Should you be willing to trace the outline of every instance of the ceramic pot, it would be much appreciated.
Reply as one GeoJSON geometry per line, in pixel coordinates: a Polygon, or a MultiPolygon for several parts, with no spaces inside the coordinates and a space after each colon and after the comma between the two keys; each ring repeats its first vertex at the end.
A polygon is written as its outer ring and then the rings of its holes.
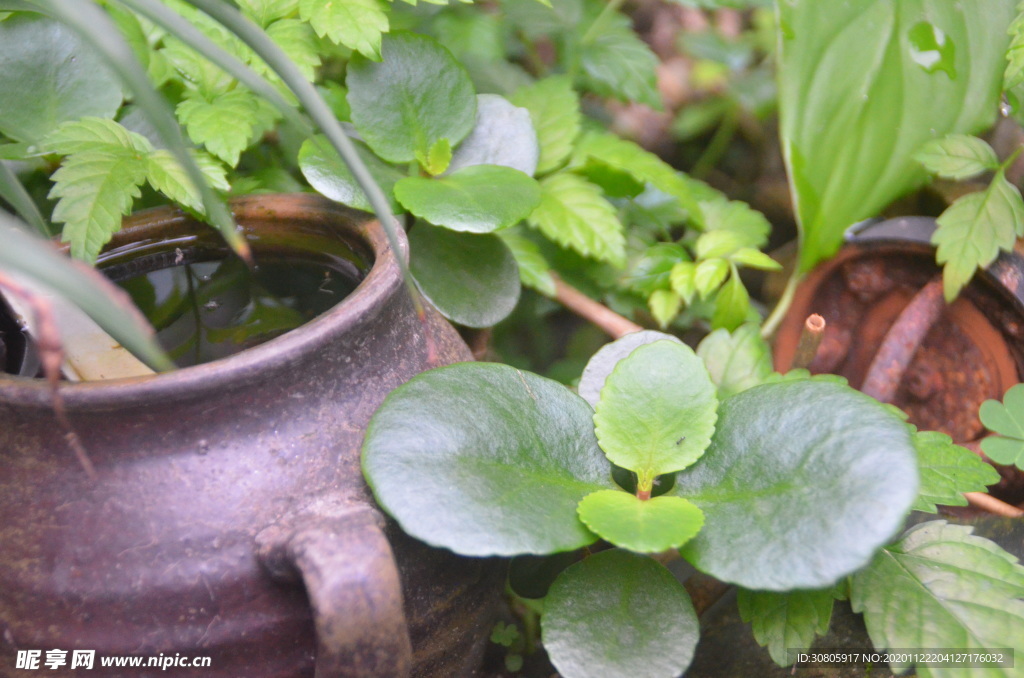
{"type": "MultiPolygon", "coordinates": [[[[424,324],[415,314],[380,225],[369,217],[313,195],[252,196],[233,203],[234,214],[252,242],[271,242],[282,229],[321,239],[340,239],[372,266],[355,291],[326,313],[287,334],[222,360],[151,377],[61,385],[68,416],[97,470],[90,480],[68,445],[42,381],[0,375],[0,676],[38,674],[14,670],[17,650],[68,650],[66,663],[47,675],[300,678],[469,675],[480,662],[500,588],[500,573],[492,561],[460,558],[407,539],[375,509],[360,473],[359,451],[367,421],[389,390],[429,367],[471,358],[455,331],[433,311],[424,324]],[[121,655],[177,660],[167,668],[101,668],[101,658],[121,655]],[[93,671],[70,671],[71,651],[96,650],[93,671]],[[185,668],[180,664],[197,657],[210,657],[210,667],[185,668]]],[[[205,228],[177,211],[158,209],[130,218],[111,246],[173,239],[187,257],[193,234],[205,228]]]]}

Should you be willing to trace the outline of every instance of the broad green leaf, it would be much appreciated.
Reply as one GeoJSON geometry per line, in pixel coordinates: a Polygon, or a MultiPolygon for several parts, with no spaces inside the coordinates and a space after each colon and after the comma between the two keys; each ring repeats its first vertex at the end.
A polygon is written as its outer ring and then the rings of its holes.
{"type": "MultiPolygon", "coordinates": [[[[324,137],[319,135],[305,141],[300,149],[298,157],[299,167],[303,175],[312,187],[328,198],[358,209],[369,211],[372,207],[367,197],[359,186],[347,165],[324,137]]],[[[353,145],[372,176],[387,198],[393,209],[398,210],[400,206],[394,197],[393,190],[395,183],[403,178],[404,174],[381,160],[362,144],[353,141],[353,145]]]]}
{"type": "Polygon", "coordinates": [[[831,588],[819,590],[799,590],[780,593],[763,591],[753,591],[741,588],[737,592],[738,607],[742,620],[751,624],[755,639],[762,646],[767,647],[772,659],[780,666],[789,666],[794,662],[786,650],[800,648],[810,648],[816,635],[823,635],[828,632],[831,619],[835,593],[831,588]]]}
{"type": "Polygon", "coordinates": [[[566,76],[551,76],[538,81],[530,86],[519,89],[511,98],[512,103],[529,111],[536,132],[539,149],[539,156],[536,169],[537,174],[544,174],[558,168],[569,156],[573,147],[573,143],[580,132],[581,118],[579,96],[572,87],[571,79],[566,76]]]}
{"type": "Polygon", "coordinates": [[[914,510],[937,513],[937,505],[950,506],[967,506],[963,492],[987,492],[987,486],[999,482],[1000,474],[971,450],[956,445],[948,435],[937,432],[920,432],[915,434],[914,441],[918,456],[918,464],[920,475],[920,485],[918,496],[913,505],[914,510]]]}
{"type": "Polygon", "coordinates": [[[721,328],[733,331],[746,321],[750,310],[749,295],[735,267],[732,265],[730,277],[720,289],[715,299],[715,308],[712,318],[712,327],[716,329],[721,328]]]}
{"type": "Polygon", "coordinates": [[[529,215],[540,201],[541,191],[536,181],[518,170],[494,165],[471,165],[446,176],[433,178],[407,177],[395,182],[394,189],[395,197],[410,212],[433,224],[457,231],[476,233],[487,233],[514,225],[529,215]]]}
{"type": "Polygon", "coordinates": [[[649,183],[661,191],[678,199],[683,208],[690,213],[691,218],[700,221],[701,217],[700,210],[694,198],[690,185],[684,177],[657,156],[634,143],[613,134],[602,132],[587,132],[580,139],[573,154],[571,165],[575,167],[583,166],[589,160],[595,160],[628,174],[642,183],[649,183]]]}
{"type": "Polygon", "coordinates": [[[589,405],[559,383],[500,364],[464,363],[425,372],[391,392],[371,419],[363,447],[363,471],[379,504],[399,522],[405,532],[423,541],[466,555],[482,556],[565,551],[588,545],[597,539],[577,518],[576,507],[585,496],[600,489],[613,489],[610,465],[596,444],[589,405]]]}
{"type": "Polygon", "coordinates": [[[670,288],[670,275],[675,264],[682,261],[688,262],[689,256],[683,247],[676,243],[659,242],[647,248],[642,257],[634,263],[625,281],[630,288],[644,295],[650,295],[656,290],[670,288]]]}
{"type": "Polygon", "coordinates": [[[463,168],[476,165],[496,165],[512,168],[532,177],[537,168],[539,150],[537,136],[528,111],[512,104],[505,98],[495,94],[478,94],[477,99],[477,113],[473,129],[458,147],[452,157],[449,172],[455,172],[463,168]]]}
{"type": "Polygon", "coordinates": [[[541,202],[528,218],[528,223],[552,240],[579,253],[611,264],[620,268],[625,265],[625,244],[624,227],[617,217],[615,208],[603,197],[600,188],[573,174],[564,172],[547,177],[540,182],[542,193],[541,202]]]}
{"type": "Polygon", "coordinates": [[[541,624],[543,644],[559,673],[566,678],[662,678],[681,674],[692,661],[699,634],[699,624],[688,595],[668,570],[650,558],[615,549],[594,554],[565,570],[553,584],[547,597],[541,624]]]}
{"type": "Polygon", "coordinates": [[[254,95],[245,89],[235,89],[207,100],[199,91],[189,91],[176,109],[177,116],[186,129],[191,140],[197,144],[205,145],[206,149],[231,167],[237,166],[241,152],[256,140],[256,130],[260,117],[259,105],[254,95]]]}
{"type": "Polygon", "coordinates": [[[21,274],[55,292],[80,308],[118,342],[154,369],[162,371],[175,369],[173,364],[156,342],[153,330],[124,293],[94,269],[75,264],[57,252],[49,242],[31,236],[21,230],[16,220],[0,210],[0,269],[21,274]]]}
{"type": "Polygon", "coordinates": [[[304,77],[311,82],[315,79],[317,69],[321,64],[318,41],[313,31],[307,23],[294,19],[277,20],[266,29],[267,36],[277,44],[298,68],[304,77]]]}
{"type": "Polygon", "coordinates": [[[319,36],[355,50],[367,58],[376,61],[381,61],[382,43],[382,34],[388,32],[389,26],[388,16],[383,3],[379,0],[332,0],[328,2],[321,0],[300,0],[299,7],[300,17],[309,23],[319,36]]]}
{"type": "Polygon", "coordinates": [[[809,0],[784,0],[778,3],[780,28],[779,75],[780,132],[803,240],[799,268],[805,271],[840,248],[844,231],[852,224],[878,213],[889,202],[924,182],[927,175],[913,157],[925,142],[953,133],[973,134],[992,126],[998,108],[1007,41],[1006,28],[1014,17],[1014,0],[896,0],[889,2],[862,0],[836,4],[809,0]]]}
{"type": "Polygon", "coordinates": [[[299,0],[238,0],[239,9],[263,28],[278,20],[289,16],[298,8],[299,0]]]}
{"type": "Polygon", "coordinates": [[[710,258],[697,264],[693,274],[693,283],[695,290],[704,300],[718,289],[729,274],[730,269],[729,264],[726,260],[719,258],[710,258]]]}
{"type": "Polygon", "coordinates": [[[629,20],[620,14],[608,16],[603,26],[589,36],[579,47],[579,58],[584,76],[583,82],[591,90],[603,96],[613,97],[621,101],[645,104],[657,110],[662,110],[661,98],[656,85],[656,68],[659,60],[650,49],[631,28],[629,20]]]}
{"type": "Polygon", "coordinates": [[[1010,25],[1008,31],[1010,42],[1006,55],[1007,62],[1004,73],[1003,90],[1010,90],[1024,83],[1024,12],[1020,12],[1010,25]]]}
{"type": "MultiPolygon", "coordinates": [[[[153,188],[179,204],[198,213],[203,213],[202,199],[198,189],[189,178],[187,173],[172,153],[163,149],[156,149],[145,158],[146,165],[145,170],[147,180],[153,188]]],[[[224,191],[230,189],[223,166],[205,154],[197,152],[195,158],[211,186],[224,191]]]]}
{"type": "Polygon", "coordinates": [[[1017,234],[1024,231],[1024,202],[1018,189],[1005,179],[1003,172],[999,170],[986,190],[966,195],[956,200],[937,220],[938,227],[932,237],[932,243],[937,246],[936,260],[943,265],[943,288],[947,302],[952,302],[978,269],[986,267],[996,259],[1000,250],[1012,250],[1017,234]]]}
{"type": "Polygon", "coordinates": [[[662,329],[666,328],[671,321],[677,316],[682,306],[682,298],[674,290],[668,289],[660,289],[652,292],[648,300],[648,306],[654,319],[662,329]]]}
{"type": "Polygon", "coordinates": [[[553,297],[556,292],[555,282],[551,274],[551,268],[541,252],[537,244],[520,234],[506,230],[500,231],[499,235],[511,252],[516,261],[519,271],[520,279],[523,284],[536,290],[549,297],[553,297]]]}
{"type": "Polygon", "coordinates": [[[672,494],[692,500],[705,514],[706,526],[681,552],[700,570],[726,582],[753,589],[781,591],[797,588],[825,588],[868,563],[874,554],[900,527],[917,493],[916,453],[906,424],[884,406],[844,385],[817,381],[793,381],[755,386],[722,402],[712,444],[694,466],[678,474],[672,494]]]}
{"type": "Polygon", "coordinates": [[[578,392],[592,407],[596,407],[599,401],[601,392],[608,377],[619,362],[631,354],[639,347],[659,341],[666,340],[682,343],[678,338],[670,334],[651,330],[645,330],[631,333],[605,345],[590,358],[581,376],[578,388],[578,392]]]}
{"type": "Polygon", "coordinates": [[[752,322],[741,326],[731,333],[724,329],[715,330],[704,338],[698,346],[696,353],[704,361],[713,382],[717,385],[719,397],[724,399],[762,383],[772,374],[773,368],[771,350],[760,334],[760,327],[752,322]]]}
{"type": "Polygon", "coordinates": [[[578,508],[579,517],[588,528],[603,539],[621,548],[640,553],[658,553],[674,548],[678,548],[698,533],[703,523],[703,515],[697,507],[688,501],[679,497],[665,495],[642,500],[635,495],[621,490],[600,490],[584,498],[578,508]]]}
{"type": "Polygon", "coordinates": [[[113,118],[123,100],[121,84],[99,56],[73,31],[55,20],[31,13],[19,13],[0,23],[0,133],[18,141],[37,142],[64,122],[86,117],[113,118]]]}
{"type": "MultiPolygon", "coordinates": [[[[931,521],[909,529],[897,543],[883,549],[867,568],[852,577],[851,603],[855,612],[862,612],[870,636],[876,647],[897,648],[952,648],[983,651],[992,648],[1012,648],[1018,661],[1024,651],[1024,569],[1014,557],[989,540],[973,536],[971,527],[948,524],[944,521],[931,521]]],[[[916,674],[922,678],[1008,677],[1019,675],[1018,669],[941,668],[920,666],[916,674]]],[[[905,671],[909,664],[891,664],[895,672],[905,671]]]]}
{"type": "Polygon", "coordinates": [[[594,415],[595,431],[601,447],[612,462],[639,475],[641,486],[650,486],[656,476],[686,468],[697,460],[708,446],[714,431],[718,401],[714,386],[703,363],[687,345],[671,341],[659,341],[636,349],[617,364],[605,381],[594,415]]]}
{"type": "Polygon", "coordinates": [[[979,138],[962,134],[950,134],[945,137],[926,142],[913,157],[929,172],[948,179],[959,180],[970,178],[989,170],[996,170],[999,166],[999,161],[991,146],[979,138]]]}
{"type": "Polygon", "coordinates": [[[782,270],[782,265],[766,254],[755,249],[747,247],[744,247],[728,255],[729,260],[736,264],[761,270],[776,271],[782,270]]]}
{"type": "Polygon", "coordinates": [[[518,270],[513,256],[500,238],[492,234],[459,233],[445,228],[439,228],[420,222],[410,232],[410,269],[422,293],[445,317],[457,323],[471,327],[490,327],[506,317],[514,308],[519,298],[520,286],[518,270]]]}
{"type": "Polygon", "coordinates": [[[979,416],[983,425],[1003,437],[990,436],[982,440],[981,445],[983,451],[995,462],[1006,465],[1014,464],[1019,468],[1024,469],[1024,385],[1019,384],[1007,390],[1002,403],[995,400],[986,400],[980,407],[979,416]]]}
{"type": "Polygon", "coordinates": [[[349,64],[346,82],[353,123],[366,142],[380,157],[391,162],[409,162],[425,155],[438,139],[447,138],[453,146],[462,141],[472,129],[476,118],[476,98],[468,74],[444,47],[428,37],[403,32],[387,35],[383,41],[383,59],[379,64],[357,54],[349,64]]]}

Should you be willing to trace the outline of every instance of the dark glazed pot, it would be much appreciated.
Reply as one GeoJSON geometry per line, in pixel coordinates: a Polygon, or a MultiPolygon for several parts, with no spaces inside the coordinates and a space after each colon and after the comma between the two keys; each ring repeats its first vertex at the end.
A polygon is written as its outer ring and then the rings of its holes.
{"type": "MultiPolygon", "coordinates": [[[[229,358],[163,375],[61,386],[68,413],[97,470],[95,482],[87,476],[66,443],[42,381],[0,376],[0,676],[37,675],[14,670],[16,650],[79,650],[97,650],[94,670],[75,673],[66,666],[47,675],[132,676],[195,676],[224,678],[377,677],[470,675],[479,665],[501,583],[494,562],[456,557],[406,538],[375,510],[360,473],[359,452],[366,423],[388,391],[431,366],[423,328],[405,292],[395,258],[377,221],[312,195],[257,196],[234,202],[234,213],[250,238],[265,238],[281,227],[344,240],[374,264],[363,283],[337,306],[300,328],[229,358]],[[210,668],[101,669],[100,658],[112,655],[160,656],[210,657],[210,668]]],[[[161,208],[130,219],[116,242],[184,235],[202,228],[180,213],[161,208]]],[[[428,323],[437,365],[471,359],[468,350],[445,320],[431,312],[428,323]]]]}

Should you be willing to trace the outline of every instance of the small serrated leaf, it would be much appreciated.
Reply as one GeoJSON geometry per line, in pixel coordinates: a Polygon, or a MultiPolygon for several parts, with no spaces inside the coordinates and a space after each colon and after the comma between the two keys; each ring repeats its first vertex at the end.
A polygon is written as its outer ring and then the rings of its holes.
{"type": "Polygon", "coordinates": [[[1003,437],[990,436],[982,440],[981,445],[983,452],[995,462],[1006,465],[1014,464],[1019,468],[1024,469],[1024,384],[1017,384],[1005,392],[1002,404],[996,400],[987,400],[980,406],[979,415],[982,425],[1003,437]]]}
{"type": "MultiPolygon", "coordinates": [[[[1019,657],[1024,651],[1024,584],[1024,569],[1014,557],[989,540],[971,535],[972,527],[948,524],[944,521],[932,521],[910,528],[898,542],[881,550],[867,567],[853,576],[850,599],[854,612],[862,612],[872,642],[878,648],[958,648],[965,652],[990,648],[1011,648],[1019,657]]],[[[968,671],[931,666],[919,666],[917,674],[924,677],[977,675],[968,671]]],[[[901,673],[911,666],[909,662],[890,663],[893,672],[901,673]]],[[[993,676],[1012,676],[1015,672],[995,670],[993,676]]]]}
{"type": "Polygon", "coordinates": [[[1006,181],[1003,171],[998,171],[988,189],[966,195],[956,200],[937,220],[938,227],[932,237],[932,243],[937,246],[936,260],[943,265],[943,286],[946,302],[951,302],[971,279],[976,271],[991,264],[1001,249],[1009,251],[1013,247],[1018,230],[1024,226],[1024,202],[1018,189],[1006,181]]]}
{"type": "Polygon", "coordinates": [[[715,309],[712,319],[712,328],[724,328],[732,331],[746,321],[750,307],[749,301],[749,295],[735,268],[733,266],[729,278],[720,289],[715,301],[715,309]]]}
{"type": "Polygon", "coordinates": [[[656,70],[658,59],[651,50],[630,27],[628,18],[617,14],[611,16],[602,28],[580,46],[579,53],[585,85],[599,95],[613,97],[621,101],[645,104],[656,110],[662,110],[662,101],[656,85],[656,70]]]}
{"type": "Polygon", "coordinates": [[[835,598],[834,589],[808,590],[798,590],[780,593],[763,591],[756,591],[740,588],[737,593],[737,602],[741,618],[750,624],[757,643],[767,648],[773,660],[780,666],[790,666],[794,661],[788,650],[795,648],[810,648],[816,635],[823,635],[828,632],[835,598]]]}
{"type": "Polygon", "coordinates": [[[736,264],[761,270],[777,271],[782,269],[782,265],[766,254],[753,248],[743,247],[728,256],[729,260],[736,264]]]}
{"type": "Polygon", "coordinates": [[[537,244],[520,234],[506,229],[498,234],[509,248],[518,266],[521,282],[525,285],[534,289],[549,297],[553,297],[556,292],[556,288],[550,265],[543,256],[537,244]]]}
{"type": "Polygon", "coordinates": [[[648,306],[654,319],[662,329],[666,328],[671,321],[677,316],[682,306],[682,298],[673,290],[660,289],[652,292],[648,300],[648,306]]]}
{"type": "Polygon", "coordinates": [[[735,234],[737,247],[762,248],[766,243],[772,227],[763,214],[753,209],[744,202],[720,200],[701,200],[700,205],[705,231],[725,230],[735,234]]]}
{"type": "Polygon", "coordinates": [[[557,243],[575,250],[581,254],[621,267],[625,266],[625,244],[624,227],[617,217],[615,208],[602,196],[600,189],[580,177],[570,173],[563,172],[545,178],[540,182],[542,193],[541,202],[528,218],[529,224],[557,243]]]}
{"type": "Polygon", "coordinates": [[[977,137],[961,134],[951,134],[942,138],[932,140],[924,144],[914,157],[928,171],[941,177],[956,180],[961,180],[973,177],[985,171],[997,169],[999,165],[998,158],[990,145],[977,137]]]}
{"type": "Polygon", "coordinates": [[[640,553],[657,553],[680,547],[696,535],[703,524],[703,514],[695,505],[683,498],[665,495],[644,500],[623,490],[600,490],[585,497],[579,504],[578,513],[581,520],[591,531],[607,541],[621,548],[640,553]]]}
{"type": "Polygon", "coordinates": [[[729,273],[729,265],[726,260],[719,258],[703,260],[696,267],[693,276],[693,282],[695,289],[702,299],[706,299],[716,290],[720,287],[729,273]]]}
{"type": "Polygon", "coordinates": [[[572,87],[571,80],[566,76],[553,76],[541,80],[527,87],[519,89],[511,98],[512,103],[529,111],[537,136],[539,147],[539,157],[536,169],[537,174],[543,174],[555,169],[562,164],[572,151],[573,143],[580,132],[581,118],[579,96],[572,87]]]}
{"type": "Polygon", "coordinates": [[[912,508],[919,511],[935,513],[938,505],[951,506],[964,506],[968,504],[963,492],[987,492],[987,486],[997,483],[1000,479],[999,473],[976,454],[965,448],[956,445],[948,435],[938,432],[917,432],[913,439],[917,451],[920,482],[918,496],[912,508]]]}
{"type": "Polygon", "coordinates": [[[1003,90],[1009,90],[1024,82],[1024,12],[1021,12],[1010,25],[1007,32],[1011,37],[1010,43],[1006,53],[1007,62],[1004,73],[1003,90]]]}
{"type": "Polygon", "coordinates": [[[318,41],[314,32],[310,25],[296,19],[282,19],[274,22],[266,28],[267,37],[271,38],[293,62],[308,81],[314,81],[316,70],[321,64],[318,41]]]}
{"type": "Polygon", "coordinates": [[[197,144],[202,144],[213,155],[221,159],[230,167],[237,166],[241,152],[255,141],[256,127],[260,118],[260,109],[255,96],[245,89],[235,89],[208,99],[197,91],[190,91],[178,105],[176,112],[180,121],[186,128],[190,139],[197,144]]]}
{"type": "Polygon", "coordinates": [[[700,259],[710,259],[718,257],[729,257],[743,249],[748,241],[747,236],[743,233],[726,229],[719,229],[707,231],[699,236],[695,248],[696,255],[700,259]]]}
{"type": "Polygon", "coordinates": [[[688,304],[692,302],[693,297],[696,292],[696,283],[695,279],[696,265],[694,262],[686,261],[680,261],[675,264],[670,273],[670,283],[673,290],[688,304]]]}
{"type": "Polygon", "coordinates": [[[318,35],[357,51],[373,61],[380,61],[382,34],[389,32],[389,20],[383,4],[378,0],[334,0],[327,2],[320,0],[300,0],[299,11],[301,18],[309,23],[318,35]]]}
{"type": "Polygon", "coordinates": [[[760,334],[760,327],[752,322],[740,327],[731,333],[724,329],[717,329],[705,337],[697,347],[697,354],[704,362],[714,383],[718,386],[719,397],[723,399],[765,382],[772,373],[772,357],[770,348],[760,334]]]}

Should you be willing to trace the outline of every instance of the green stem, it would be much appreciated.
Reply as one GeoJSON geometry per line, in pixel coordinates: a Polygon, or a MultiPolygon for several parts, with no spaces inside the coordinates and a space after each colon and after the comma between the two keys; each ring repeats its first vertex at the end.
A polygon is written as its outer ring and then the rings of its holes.
{"type": "Polygon", "coordinates": [[[34,227],[42,237],[49,239],[51,234],[41,213],[29,194],[8,165],[0,161],[0,197],[7,201],[24,221],[34,227]]]}
{"type": "Polygon", "coordinates": [[[803,278],[803,274],[794,269],[789,278],[782,295],[771,313],[762,325],[761,336],[766,339],[773,335],[779,325],[787,313],[793,301],[796,289],[803,278]]]}
{"type": "Polygon", "coordinates": [[[727,149],[734,136],[738,126],[739,114],[739,106],[733,106],[726,111],[715,133],[705,149],[695,164],[690,174],[695,178],[702,179],[716,166],[727,149]]]}

